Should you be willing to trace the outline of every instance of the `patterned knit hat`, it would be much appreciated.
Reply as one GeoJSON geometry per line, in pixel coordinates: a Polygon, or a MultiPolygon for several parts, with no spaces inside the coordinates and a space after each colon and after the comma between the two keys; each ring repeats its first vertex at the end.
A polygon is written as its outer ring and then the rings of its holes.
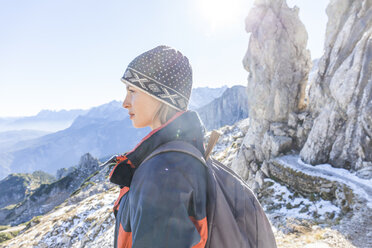
{"type": "Polygon", "coordinates": [[[138,56],[130,63],[121,80],[126,83],[137,88],[154,97],[158,100],[178,110],[187,110],[187,108],[191,92],[192,84],[192,69],[187,58],[178,51],[170,47],[162,45],[154,48],[138,56]]]}

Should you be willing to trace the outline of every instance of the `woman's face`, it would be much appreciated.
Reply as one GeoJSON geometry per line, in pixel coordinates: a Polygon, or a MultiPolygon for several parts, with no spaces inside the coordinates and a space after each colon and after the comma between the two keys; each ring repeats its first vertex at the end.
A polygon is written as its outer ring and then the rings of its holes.
{"type": "Polygon", "coordinates": [[[132,123],[135,128],[142,128],[148,126],[153,130],[161,125],[160,121],[158,119],[154,120],[152,119],[160,106],[160,101],[158,101],[154,98],[134,87],[127,85],[127,92],[126,97],[123,103],[123,107],[127,109],[131,119],[132,123]]]}

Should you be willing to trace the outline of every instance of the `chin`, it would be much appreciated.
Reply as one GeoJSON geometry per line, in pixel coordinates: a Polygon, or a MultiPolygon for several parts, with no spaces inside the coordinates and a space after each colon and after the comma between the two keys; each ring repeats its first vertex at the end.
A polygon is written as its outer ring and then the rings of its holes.
{"type": "Polygon", "coordinates": [[[134,128],[139,128],[141,127],[135,124],[133,122],[132,125],[134,128]]]}
{"type": "Polygon", "coordinates": [[[142,125],[133,121],[132,124],[134,128],[144,128],[145,126],[146,125],[142,125]]]}

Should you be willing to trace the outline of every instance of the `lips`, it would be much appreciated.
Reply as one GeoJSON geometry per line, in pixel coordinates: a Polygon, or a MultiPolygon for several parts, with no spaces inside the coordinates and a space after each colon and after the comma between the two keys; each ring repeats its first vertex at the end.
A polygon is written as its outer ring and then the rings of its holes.
{"type": "Polygon", "coordinates": [[[134,114],[133,113],[129,113],[130,117],[131,120],[134,116],[134,114]]]}

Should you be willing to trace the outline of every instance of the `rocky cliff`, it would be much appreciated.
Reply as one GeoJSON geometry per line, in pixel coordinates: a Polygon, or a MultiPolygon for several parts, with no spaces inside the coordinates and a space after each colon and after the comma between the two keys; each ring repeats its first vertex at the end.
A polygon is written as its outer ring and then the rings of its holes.
{"type": "MultiPolygon", "coordinates": [[[[309,53],[306,49],[307,36],[306,31],[298,17],[298,8],[289,8],[283,0],[257,0],[246,20],[246,31],[251,34],[248,49],[243,64],[249,73],[247,90],[250,118],[247,132],[231,166],[237,172],[247,181],[259,196],[267,192],[266,178],[286,186],[292,191],[302,195],[308,199],[320,199],[331,202],[340,209],[338,221],[332,215],[326,218],[358,247],[368,247],[372,244],[370,238],[365,238],[372,235],[370,214],[372,193],[371,183],[372,175],[372,143],[371,139],[372,115],[372,41],[371,37],[372,17],[372,1],[368,0],[355,1],[339,0],[331,0],[327,9],[328,19],[325,43],[325,54],[318,62],[310,79],[308,75],[311,64],[309,53]],[[364,233],[363,237],[357,233],[364,233]]],[[[261,198],[268,206],[270,197],[261,198]]],[[[293,202],[289,202],[289,209],[293,209],[293,202]]],[[[282,221],[289,220],[287,215],[282,221]]]]}
{"type": "Polygon", "coordinates": [[[235,86],[226,89],[222,95],[206,105],[196,110],[198,113],[205,126],[208,130],[219,128],[225,125],[231,125],[240,120],[248,117],[248,99],[245,90],[246,88],[243,86],[235,86]]]}
{"type": "Polygon", "coordinates": [[[366,178],[372,178],[372,75],[371,71],[372,65],[372,1],[368,0],[353,1],[343,0],[332,0],[327,8],[327,14],[329,18],[327,25],[324,56],[320,59],[317,75],[309,86],[308,94],[309,103],[308,110],[314,120],[314,124],[301,151],[301,156],[304,161],[312,164],[329,163],[333,166],[359,171],[359,175],[366,178]]]}
{"type": "MultiPolygon", "coordinates": [[[[237,171],[247,171],[251,178],[250,183],[252,187],[258,187],[253,185],[257,170],[262,162],[280,154],[285,153],[298,146],[301,140],[297,138],[303,135],[298,127],[298,123],[305,126],[309,129],[312,125],[306,121],[306,115],[297,116],[297,113],[305,108],[305,93],[307,79],[311,64],[309,51],[306,49],[307,33],[303,24],[299,19],[297,7],[289,8],[284,0],[256,1],[246,20],[246,31],[251,34],[248,49],[243,61],[244,66],[249,73],[247,90],[250,121],[248,130],[238,154],[231,167],[237,171]]],[[[260,178],[264,177],[262,172],[258,172],[260,178]]]]}

